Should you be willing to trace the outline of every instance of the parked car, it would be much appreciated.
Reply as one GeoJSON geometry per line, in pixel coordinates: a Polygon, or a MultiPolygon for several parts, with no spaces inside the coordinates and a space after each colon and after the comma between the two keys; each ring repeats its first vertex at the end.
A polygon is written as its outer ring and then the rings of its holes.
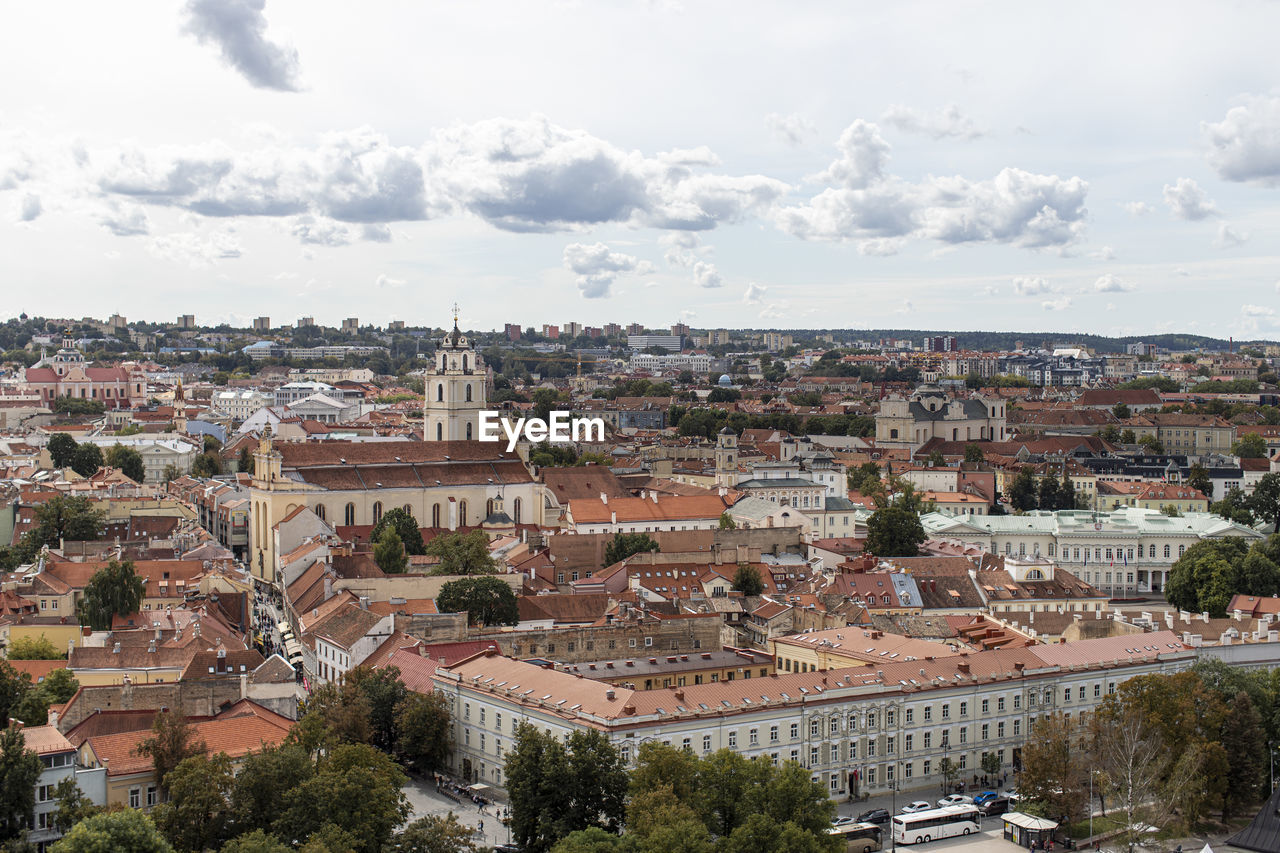
{"type": "Polygon", "coordinates": [[[973,798],[974,805],[980,805],[999,796],[996,791],[986,791],[975,795],[973,798]]]}
{"type": "Polygon", "coordinates": [[[988,800],[978,807],[981,814],[985,816],[993,816],[1003,814],[1009,811],[1012,805],[1012,800],[1002,796],[998,796],[988,800]]]}
{"type": "Polygon", "coordinates": [[[1020,795],[1016,789],[1010,789],[1001,793],[1001,796],[1015,802],[1020,799],[1020,795]]]}
{"type": "Polygon", "coordinates": [[[887,809],[881,808],[876,808],[865,812],[857,816],[857,822],[877,824],[883,824],[888,823],[891,819],[891,814],[887,809]]]}
{"type": "Polygon", "coordinates": [[[942,807],[958,805],[968,805],[973,804],[974,799],[968,795],[956,794],[952,794],[937,801],[937,806],[942,807]]]}
{"type": "Polygon", "coordinates": [[[913,813],[928,810],[935,807],[926,801],[914,801],[904,806],[901,810],[902,813],[913,813]]]}
{"type": "Polygon", "coordinates": [[[833,818],[831,822],[833,826],[840,826],[853,823],[858,822],[853,816],[838,816],[833,818]]]}

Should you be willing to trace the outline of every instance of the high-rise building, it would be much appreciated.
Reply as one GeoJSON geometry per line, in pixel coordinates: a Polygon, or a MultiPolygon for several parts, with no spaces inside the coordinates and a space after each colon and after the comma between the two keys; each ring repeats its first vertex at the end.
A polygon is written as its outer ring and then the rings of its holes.
{"type": "Polygon", "coordinates": [[[196,328],[194,316],[193,314],[184,314],[177,317],[176,326],[181,330],[191,330],[196,328]]]}
{"type": "Polygon", "coordinates": [[[958,349],[957,340],[954,336],[935,336],[924,338],[924,350],[928,352],[953,352],[958,349]]]}
{"type": "Polygon", "coordinates": [[[390,321],[387,327],[389,331],[403,331],[405,327],[405,321],[395,320],[397,321],[390,321]]]}
{"type": "Polygon", "coordinates": [[[357,332],[359,328],[359,323],[358,318],[354,317],[348,318],[342,320],[341,331],[351,333],[357,332]]]}
{"type": "Polygon", "coordinates": [[[676,323],[671,326],[670,331],[671,335],[688,336],[690,328],[687,324],[681,323],[676,323]]]}
{"type": "Polygon", "coordinates": [[[255,332],[266,332],[270,330],[270,318],[265,316],[255,318],[253,321],[252,327],[255,332]]]}
{"type": "Polygon", "coordinates": [[[608,337],[612,337],[620,335],[622,331],[622,329],[620,325],[616,323],[608,323],[603,326],[604,335],[608,337]]]}
{"type": "Polygon", "coordinates": [[[626,330],[627,336],[636,335],[644,334],[644,328],[643,324],[636,323],[632,323],[627,326],[626,330]]]}
{"type": "Polygon", "coordinates": [[[571,338],[578,337],[583,332],[583,325],[576,322],[567,322],[562,327],[563,334],[567,337],[571,338]]]}
{"type": "Polygon", "coordinates": [[[295,325],[299,328],[315,326],[315,322],[313,317],[300,317],[295,325]]]}
{"type": "Polygon", "coordinates": [[[558,326],[544,324],[542,328],[542,335],[549,339],[558,339],[560,336],[560,330],[558,326]]]}
{"type": "Polygon", "coordinates": [[[507,323],[504,327],[505,336],[512,342],[520,340],[522,333],[521,325],[517,323],[507,323]]]}

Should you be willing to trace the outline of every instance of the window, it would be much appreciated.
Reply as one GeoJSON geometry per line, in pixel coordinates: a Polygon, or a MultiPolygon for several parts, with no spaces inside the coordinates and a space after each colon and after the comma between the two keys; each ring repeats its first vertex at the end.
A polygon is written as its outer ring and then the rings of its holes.
{"type": "Polygon", "coordinates": [[[141,789],[136,787],[129,789],[128,796],[129,807],[135,809],[140,808],[141,800],[141,789]]]}
{"type": "Polygon", "coordinates": [[[691,751],[691,739],[688,737],[684,737],[682,740],[682,749],[686,751],[691,751]]]}
{"type": "Polygon", "coordinates": [[[959,716],[963,717],[967,716],[967,702],[961,702],[959,706],[959,716]]]}
{"type": "Polygon", "coordinates": [[[867,741],[866,754],[868,758],[873,758],[876,754],[876,742],[874,738],[867,741]]]}
{"type": "Polygon", "coordinates": [[[909,725],[913,724],[914,720],[914,709],[908,707],[905,711],[905,723],[909,725]]]}
{"type": "Polygon", "coordinates": [[[932,745],[932,741],[931,732],[927,731],[923,733],[923,748],[926,750],[931,749],[932,745]]]}
{"type": "Polygon", "coordinates": [[[1166,544],[1163,549],[1163,556],[1167,559],[1171,557],[1171,545],[1166,544]]]}
{"type": "Polygon", "coordinates": [[[513,500],[512,509],[512,519],[515,524],[520,524],[522,517],[522,503],[521,499],[517,498],[513,500]]]}
{"type": "Polygon", "coordinates": [[[1005,709],[1005,697],[1002,696],[997,698],[997,711],[1002,713],[1005,709]]]}
{"type": "Polygon", "coordinates": [[[829,745],[829,763],[834,764],[839,762],[839,745],[834,743],[829,745]]]}
{"type": "Polygon", "coordinates": [[[1077,692],[1077,699],[1082,702],[1085,698],[1085,685],[1079,685],[1077,692]]]}
{"type": "Polygon", "coordinates": [[[1096,682],[1093,686],[1093,694],[1094,698],[1100,698],[1101,694],[1101,684],[1096,682]]]}
{"type": "Polygon", "coordinates": [[[932,718],[932,706],[925,706],[923,710],[923,718],[924,722],[931,722],[932,718]]]}
{"type": "Polygon", "coordinates": [[[967,743],[967,734],[968,730],[967,726],[959,728],[959,742],[963,744],[963,743],[967,743]]]}
{"type": "Polygon", "coordinates": [[[819,720],[815,717],[810,719],[810,737],[819,737],[819,720]]]}
{"type": "Polygon", "coordinates": [[[779,741],[779,728],[776,724],[770,727],[770,742],[775,743],[779,741]]]}
{"type": "Polygon", "coordinates": [[[1016,738],[1021,735],[1021,725],[1020,727],[1021,719],[1013,719],[1013,734],[1016,738]]]}
{"type": "Polygon", "coordinates": [[[997,738],[1003,738],[1005,735],[1005,722],[997,722],[997,738]]]}
{"type": "Polygon", "coordinates": [[[819,750],[817,746],[810,747],[809,763],[810,761],[810,768],[819,765],[819,750]]]}
{"type": "Polygon", "coordinates": [[[839,730],[839,718],[836,716],[832,716],[829,722],[829,732],[833,735],[838,734],[839,730]]]}
{"type": "Polygon", "coordinates": [[[752,727],[749,731],[749,745],[754,746],[758,745],[758,729],[752,727]]]}
{"type": "Polygon", "coordinates": [[[892,709],[886,710],[885,719],[885,723],[887,727],[893,727],[895,723],[896,712],[892,709]]]}
{"type": "Polygon", "coordinates": [[[323,504],[319,504],[315,507],[314,511],[317,517],[322,521],[326,521],[326,509],[323,504]]]}
{"type": "Polygon", "coordinates": [[[922,775],[926,776],[930,775],[931,771],[931,760],[924,760],[922,766],[922,775]]]}
{"type": "Polygon", "coordinates": [[[868,729],[876,727],[876,712],[873,710],[867,712],[867,727],[868,729]]]}
{"type": "Polygon", "coordinates": [[[1063,693],[1063,702],[1071,702],[1071,687],[1065,687],[1063,693]]]}
{"type": "Polygon", "coordinates": [[[895,740],[896,740],[894,736],[888,736],[886,743],[886,754],[891,755],[895,753],[895,740]]]}
{"type": "Polygon", "coordinates": [[[355,523],[355,508],[354,503],[347,503],[344,510],[344,526],[353,526],[355,523]]]}
{"type": "Polygon", "coordinates": [[[981,702],[981,711],[984,715],[989,713],[989,700],[984,698],[981,702]]]}
{"type": "Polygon", "coordinates": [[[989,724],[983,723],[981,726],[981,739],[985,741],[989,739],[989,724]]]}
{"type": "Polygon", "coordinates": [[[737,745],[737,731],[730,731],[728,734],[728,747],[731,749],[735,749],[737,745]]]}
{"type": "Polygon", "coordinates": [[[711,750],[712,739],[710,735],[704,735],[702,741],[702,748],[704,753],[712,751],[711,750]]]}
{"type": "Polygon", "coordinates": [[[913,734],[906,734],[904,740],[904,752],[912,752],[914,747],[913,734]]]}
{"type": "Polygon", "coordinates": [[[942,704],[942,711],[941,718],[945,720],[950,718],[950,704],[942,704]]]}
{"type": "Polygon", "coordinates": [[[375,525],[379,523],[382,517],[383,511],[383,507],[381,501],[375,501],[373,505],[373,522],[375,525]]]}
{"type": "Polygon", "coordinates": [[[797,723],[792,723],[790,726],[790,739],[794,740],[799,738],[799,727],[797,723]]]}

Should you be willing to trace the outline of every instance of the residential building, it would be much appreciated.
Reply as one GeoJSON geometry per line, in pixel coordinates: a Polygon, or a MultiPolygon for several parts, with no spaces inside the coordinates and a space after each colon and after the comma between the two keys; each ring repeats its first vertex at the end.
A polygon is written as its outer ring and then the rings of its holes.
{"type": "Polygon", "coordinates": [[[232,390],[214,392],[210,399],[210,407],[215,413],[227,416],[237,421],[242,421],[246,419],[260,408],[274,404],[275,400],[274,396],[254,389],[232,390]]]}
{"type": "Polygon", "coordinates": [[[94,805],[103,806],[107,805],[105,768],[87,768],[78,763],[76,747],[53,724],[19,728],[27,749],[36,753],[41,762],[42,768],[35,786],[35,799],[31,825],[25,840],[41,852],[63,836],[55,827],[54,821],[60,806],[54,792],[61,781],[68,778],[74,779],[82,794],[94,805]]]}
{"type": "Polygon", "coordinates": [[[253,318],[252,325],[253,331],[263,333],[269,331],[271,327],[270,318],[265,316],[253,318]]]}
{"type": "Polygon", "coordinates": [[[635,352],[653,347],[661,348],[673,352],[679,352],[683,345],[683,338],[679,335],[634,334],[628,333],[627,340],[627,346],[635,352]]]}
{"type": "Polygon", "coordinates": [[[341,331],[347,333],[356,333],[359,329],[359,323],[358,318],[353,317],[343,319],[341,326],[341,331]]]}
{"type": "Polygon", "coordinates": [[[1122,422],[1121,427],[1133,430],[1137,439],[1150,436],[1158,440],[1169,454],[1202,456],[1212,454],[1228,454],[1236,436],[1236,430],[1234,425],[1218,416],[1175,413],[1147,412],[1122,422]]]}

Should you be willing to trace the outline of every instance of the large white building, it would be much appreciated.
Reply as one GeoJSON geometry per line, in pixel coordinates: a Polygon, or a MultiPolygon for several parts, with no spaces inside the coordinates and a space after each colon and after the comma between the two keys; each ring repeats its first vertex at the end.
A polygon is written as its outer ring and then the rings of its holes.
{"type": "MultiPolygon", "coordinates": [[[[983,754],[995,753],[1005,771],[1021,766],[1021,749],[1037,717],[1059,711],[1076,718],[1089,712],[1128,678],[1149,673],[1178,671],[1193,664],[1197,653],[1171,631],[920,659],[906,657],[863,666],[753,678],[745,671],[736,679],[644,691],[633,690],[485,652],[434,672],[434,687],[451,702],[454,738],[450,769],[469,780],[501,787],[503,762],[522,721],[559,736],[587,728],[603,732],[631,764],[641,743],[659,742],[704,755],[723,748],[772,762],[791,760],[801,763],[836,798],[858,791],[883,792],[895,781],[904,789],[936,788],[943,779],[938,766],[944,756],[959,765],[963,777],[980,772],[983,754]]],[[[863,629],[850,627],[849,643],[858,644],[863,629]]]]}
{"type": "Polygon", "coordinates": [[[166,469],[172,465],[179,476],[189,473],[196,458],[202,452],[201,448],[185,438],[174,435],[158,436],[144,434],[129,436],[94,436],[83,439],[80,443],[89,443],[97,445],[105,456],[109,449],[117,444],[134,449],[141,455],[144,466],[144,482],[163,483],[166,469]]]}
{"type": "Polygon", "coordinates": [[[1036,511],[1018,515],[982,515],[955,517],[938,513],[925,514],[920,520],[929,537],[956,539],[974,544],[991,552],[1014,556],[1040,556],[1052,560],[1098,589],[1115,595],[1157,593],[1163,590],[1173,564],[1192,545],[1205,539],[1237,537],[1252,541],[1263,538],[1261,533],[1209,513],[1188,513],[1180,517],[1170,517],[1157,510],[1125,507],[1106,513],[1073,510],[1052,512],[1036,511]]]}
{"type": "Polygon", "coordinates": [[[245,390],[230,390],[217,392],[212,395],[210,402],[210,408],[216,413],[228,416],[237,421],[242,421],[248,418],[260,408],[274,404],[275,396],[253,389],[245,390]]]}
{"type": "Polygon", "coordinates": [[[636,352],[630,358],[629,365],[631,370],[640,370],[658,373],[663,372],[688,370],[694,373],[704,374],[710,372],[712,359],[709,355],[694,353],[676,353],[664,355],[656,355],[636,352]]]}
{"type": "Polygon", "coordinates": [[[934,437],[947,441],[1004,441],[1006,437],[1006,404],[1003,399],[978,396],[966,399],[953,399],[937,385],[922,384],[907,398],[896,395],[884,399],[876,416],[876,446],[916,449],[934,437]]]}

